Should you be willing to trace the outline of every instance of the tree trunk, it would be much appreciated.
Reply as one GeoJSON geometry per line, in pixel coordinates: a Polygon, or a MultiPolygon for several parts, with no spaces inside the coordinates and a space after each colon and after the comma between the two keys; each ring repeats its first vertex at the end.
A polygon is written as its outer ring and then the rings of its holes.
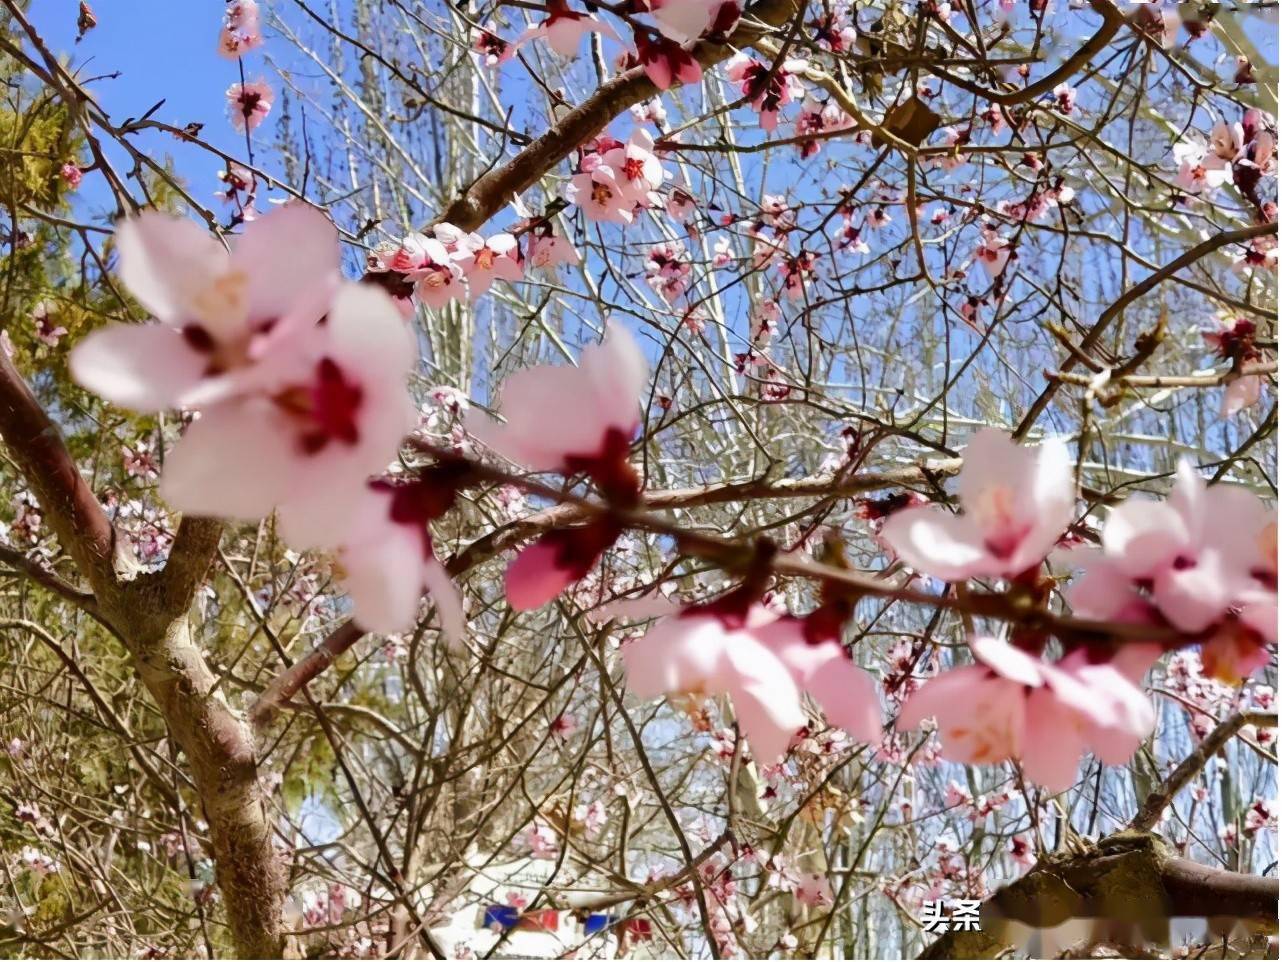
{"type": "Polygon", "coordinates": [[[272,844],[266,797],[258,781],[252,732],[245,719],[226,704],[216,690],[216,678],[192,640],[188,621],[189,609],[218,545],[222,525],[209,519],[183,518],[164,571],[134,576],[110,522],[67,449],[58,430],[4,352],[0,350],[0,437],[38,500],[50,526],[93,593],[92,611],[126,646],[142,681],[156,702],[171,735],[187,757],[203,815],[209,825],[217,878],[236,950],[244,958],[279,958],[285,947],[281,916],[286,884],[282,860],[272,844]]]}

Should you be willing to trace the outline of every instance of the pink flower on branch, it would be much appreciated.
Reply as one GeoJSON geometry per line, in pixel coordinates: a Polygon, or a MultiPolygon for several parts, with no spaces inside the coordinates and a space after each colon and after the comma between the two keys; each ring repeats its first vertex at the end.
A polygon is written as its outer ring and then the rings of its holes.
{"type": "Polygon", "coordinates": [[[532,40],[541,37],[546,39],[550,47],[558,54],[567,58],[576,56],[585,33],[593,32],[618,40],[618,35],[612,27],[593,16],[571,10],[565,0],[548,0],[546,7],[549,15],[545,20],[523,32],[500,54],[500,60],[506,60],[514,57],[517,49],[532,40]]]}
{"type": "Polygon", "coordinates": [[[949,670],[928,681],[905,701],[896,725],[901,731],[911,731],[930,716],[935,716],[944,759],[971,764],[992,764],[1017,759],[1028,777],[1055,792],[1066,790],[1074,782],[1081,756],[1090,748],[1107,764],[1123,764],[1153,728],[1156,716],[1150,703],[1127,677],[1111,663],[1091,663],[1084,649],[1052,666],[1012,645],[991,637],[977,636],[970,641],[976,664],[949,670]]]}
{"type": "MultiPolygon", "coordinates": [[[[533,470],[588,474],[612,503],[632,507],[639,496],[639,479],[629,461],[630,442],[641,422],[637,399],[646,386],[647,362],[626,329],[611,321],[604,342],[586,349],[577,368],[540,365],[515,373],[501,386],[499,407],[507,420],[502,424],[471,410],[464,420],[469,431],[496,452],[533,470]]],[[[583,526],[550,532],[522,551],[508,569],[505,582],[509,603],[519,611],[542,606],[585,575],[623,531],[616,521],[607,515],[583,526]]]]}
{"type": "Polygon", "coordinates": [[[567,190],[567,198],[582,209],[589,220],[626,225],[632,222],[636,205],[633,193],[628,185],[620,182],[618,174],[612,167],[602,164],[574,175],[567,190]]]}
{"type": "Polygon", "coordinates": [[[465,422],[469,431],[495,452],[534,471],[587,472],[608,491],[612,484],[630,475],[635,486],[635,474],[627,463],[627,445],[642,421],[638,401],[647,385],[648,363],[628,330],[611,320],[602,343],[584,349],[578,367],[539,365],[516,372],[505,380],[499,392],[498,408],[506,419],[503,424],[476,410],[468,411],[465,422]]]}
{"type": "Polygon", "coordinates": [[[404,383],[415,358],[413,337],[386,295],[371,286],[348,284],[335,296],[324,324],[307,331],[273,367],[273,377],[257,393],[238,395],[205,408],[167,458],[160,490],[173,507],[184,512],[248,520],[261,518],[279,506],[282,532],[289,543],[298,549],[331,544],[343,532],[352,492],[396,457],[401,441],[418,420],[404,383]]]}
{"type": "Polygon", "coordinates": [[[729,696],[741,729],[759,763],[770,764],[784,756],[793,737],[807,722],[793,675],[784,668],[778,657],[751,630],[774,619],[775,615],[757,606],[735,627],[731,627],[718,613],[691,609],[675,617],[663,619],[641,639],[626,646],[621,653],[630,691],[644,699],[679,693],[729,696]]]}
{"type": "Polygon", "coordinates": [[[678,44],[688,45],[708,34],[723,35],[733,28],[739,17],[739,5],[732,0],[640,0],[638,5],[652,14],[663,36],[678,44]]]}
{"type": "Polygon", "coordinates": [[[469,298],[474,301],[489,290],[495,280],[503,280],[511,283],[522,280],[523,271],[517,239],[508,233],[498,233],[485,240],[478,234],[472,233],[463,238],[453,256],[467,284],[469,298]]]}
{"type": "Polygon", "coordinates": [[[316,325],[340,281],[337,232],[323,213],[304,204],[288,204],[249,224],[228,251],[193,222],[149,211],[121,223],[116,232],[120,276],[126,287],[161,323],[142,325],[110,325],[89,335],[72,351],[71,371],[82,386],[121,406],[146,412],[211,403],[261,388],[262,383],[275,377],[274,366],[291,351],[280,346],[316,325]]]}
{"type": "Polygon", "coordinates": [[[582,260],[573,245],[567,238],[553,233],[550,227],[533,228],[529,233],[526,243],[526,261],[532,267],[538,269],[554,268],[561,264],[577,264],[582,260]]]}
{"type": "Polygon", "coordinates": [[[1109,513],[1102,530],[1100,551],[1085,556],[1084,571],[1066,595],[1079,616],[1169,626],[1203,643],[1203,657],[1209,674],[1231,681],[1246,676],[1270,660],[1266,645],[1277,640],[1277,514],[1248,492],[1230,485],[1206,485],[1189,461],[1180,462],[1174,489],[1164,502],[1136,494],[1109,513]]]}
{"type": "Polygon", "coordinates": [[[739,87],[741,93],[758,113],[762,129],[768,132],[774,131],[778,123],[778,113],[781,108],[804,97],[805,89],[799,75],[807,66],[806,60],[788,59],[776,70],[772,70],[773,66],[744,54],[736,54],[726,65],[727,78],[739,87]]]}
{"type": "Polygon", "coordinates": [[[259,4],[254,0],[233,0],[225,7],[224,22],[219,39],[218,51],[224,57],[235,59],[261,46],[263,40],[261,32],[259,4]]]}
{"type": "Polygon", "coordinates": [[[812,697],[830,721],[861,741],[878,742],[881,738],[881,719],[875,684],[869,675],[853,663],[838,641],[812,639],[808,619],[780,616],[761,605],[747,601],[753,591],[746,586],[707,604],[689,607],[677,615],[663,619],[641,639],[625,647],[622,652],[630,690],[646,699],[666,694],[729,694],[740,726],[759,763],[770,764],[783,756],[796,733],[807,724],[800,697],[804,691],[812,697]]]}
{"type": "Polygon", "coordinates": [[[1073,519],[1076,500],[1072,466],[1066,446],[1054,439],[1034,448],[1020,446],[999,429],[987,428],[975,433],[965,451],[959,492],[962,514],[953,514],[937,506],[922,506],[894,513],[885,523],[880,536],[909,566],[942,580],[953,581],[973,577],[1016,577],[1043,561],[1073,519]]]}
{"type": "Polygon", "coordinates": [[[699,83],[702,77],[702,68],[691,52],[677,42],[665,37],[650,38],[640,30],[634,34],[637,52],[637,60],[649,78],[659,90],[667,90],[677,83],[691,85],[699,83]]]}
{"type": "Polygon", "coordinates": [[[417,619],[419,601],[425,590],[432,593],[444,635],[456,646],[464,636],[466,619],[459,594],[435,554],[427,524],[444,514],[453,501],[454,488],[429,469],[422,478],[402,484],[373,480],[343,508],[349,524],[334,551],[339,579],[351,599],[361,626],[383,634],[411,631],[417,619]]]}
{"type": "Polygon", "coordinates": [[[234,129],[240,132],[253,132],[269,114],[274,98],[274,94],[270,86],[263,80],[232,84],[226,92],[229,118],[234,129]]]}

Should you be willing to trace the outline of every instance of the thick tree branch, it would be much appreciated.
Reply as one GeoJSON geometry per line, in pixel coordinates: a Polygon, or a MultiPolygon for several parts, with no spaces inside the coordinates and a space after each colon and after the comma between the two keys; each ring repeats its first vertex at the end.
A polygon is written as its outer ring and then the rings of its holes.
{"type": "Polygon", "coordinates": [[[22,552],[7,546],[0,545],[0,560],[42,587],[70,602],[96,619],[103,620],[94,594],[79,589],[65,581],[56,574],[22,552]]]}
{"type": "Polygon", "coordinates": [[[262,693],[251,708],[249,714],[251,722],[257,727],[269,722],[278,709],[364,636],[365,630],[351,620],[340,625],[306,655],[275,678],[262,693]]]}
{"type": "MultiPolygon", "coordinates": [[[[620,74],[601,85],[593,94],[508,162],[481,177],[447,207],[433,223],[449,223],[465,230],[477,230],[514,197],[528,188],[580,145],[600,132],[617,116],[632,106],[653,97],[660,92],[639,66],[620,74]]],[[[729,58],[739,49],[752,45],[753,41],[789,20],[797,12],[796,0],[761,0],[747,8],[741,22],[725,43],[700,42],[692,54],[706,68],[729,58]]]]}
{"type": "Polygon", "coordinates": [[[0,435],[36,497],[53,532],[101,602],[103,594],[116,591],[115,558],[117,540],[109,519],[66,448],[58,428],[48,416],[4,351],[0,349],[0,435]]]}
{"type": "Polygon", "coordinates": [[[1030,928],[1048,929],[1073,919],[1111,920],[1114,933],[1121,925],[1130,925],[1138,938],[1161,937],[1171,917],[1233,918],[1276,927],[1279,879],[1224,871],[1172,856],[1161,838],[1144,832],[1126,831],[1104,839],[1082,854],[1049,854],[1021,879],[997,891],[982,905],[980,931],[951,931],[936,941],[920,957],[926,959],[994,959],[1022,946],[1030,928]]]}
{"type": "Polygon", "coordinates": [[[252,730],[217,694],[217,680],[190,635],[186,612],[217,542],[218,524],[202,519],[184,519],[176,543],[173,573],[130,581],[116,574],[118,542],[110,521],[79,471],[58,430],[5,353],[0,350],[0,436],[40,504],[48,524],[91,587],[102,618],[127,647],[140,676],[158,706],[170,732],[187,757],[213,845],[217,875],[238,953],[247,958],[278,958],[284,947],[281,912],[285,891],[284,869],[273,845],[265,794],[258,782],[252,730]]]}

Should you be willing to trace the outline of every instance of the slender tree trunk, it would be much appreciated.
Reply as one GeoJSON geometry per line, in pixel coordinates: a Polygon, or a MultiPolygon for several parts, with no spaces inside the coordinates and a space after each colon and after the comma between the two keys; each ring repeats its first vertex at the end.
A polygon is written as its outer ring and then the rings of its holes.
{"type": "Polygon", "coordinates": [[[286,889],[283,862],[273,845],[266,796],[258,781],[254,742],[248,722],[224,702],[216,690],[216,678],[190,636],[189,610],[218,544],[222,525],[209,519],[183,518],[165,569],[157,573],[138,574],[122,550],[111,523],[71,457],[58,430],[4,352],[0,350],[0,437],[41,505],[45,518],[93,593],[92,611],[125,645],[140,677],[155,701],[172,737],[186,756],[203,816],[208,823],[218,881],[236,951],[244,958],[279,958],[285,949],[281,912],[286,889]]]}

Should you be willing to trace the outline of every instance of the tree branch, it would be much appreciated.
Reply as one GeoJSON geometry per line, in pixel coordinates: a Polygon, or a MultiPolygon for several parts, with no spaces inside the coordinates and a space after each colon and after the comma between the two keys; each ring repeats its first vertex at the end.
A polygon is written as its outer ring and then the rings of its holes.
{"type": "Polygon", "coordinates": [[[1210,758],[1215,754],[1246,725],[1276,727],[1278,720],[1276,713],[1258,712],[1234,712],[1216,726],[1145,801],[1129,826],[1132,831],[1149,832],[1158,822],[1162,813],[1175,797],[1202,769],[1210,758]]]}
{"type": "Polygon", "coordinates": [[[44,514],[59,541],[101,602],[104,594],[113,592],[117,585],[115,570],[117,539],[109,519],[66,448],[59,430],[43,409],[5,352],[0,349],[0,435],[43,509],[44,514]]]}
{"type": "MultiPolygon", "coordinates": [[[[1103,311],[1081,342],[1080,351],[1085,354],[1090,351],[1117,317],[1132,303],[1163,282],[1208,254],[1234,243],[1240,243],[1277,232],[1279,226],[1274,222],[1222,232],[1207,239],[1173,259],[1127,290],[1103,311]]],[[[1031,405],[1013,435],[1018,440],[1024,438],[1036,423],[1062,385],[1062,380],[1053,379],[1031,405]]],[[[1079,357],[1071,353],[1059,367],[1060,374],[1070,373],[1077,365],[1079,357]]]]}
{"type": "Polygon", "coordinates": [[[1138,940],[1165,935],[1171,917],[1239,918],[1257,924],[1277,924],[1278,879],[1225,871],[1173,856],[1158,836],[1127,830],[1102,840],[1082,854],[1050,854],[1021,879],[995,892],[980,908],[980,931],[951,931],[939,938],[919,957],[925,959],[992,959],[1022,947],[1030,928],[1052,928],[1074,919],[1111,920],[1110,932],[1130,925],[1138,940]]]}
{"type": "MultiPolygon", "coordinates": [[[[476,230],[513,198],[528,188],[577,147],[600,132],[618,115],[630,107],[661,93],[641,67],[635,67],[605,82],[589,97],[507,163],[482,176],[457,198],[433,221],[433,225],[444,222],[469,231],[476,230]]],[[[702,42],[693,49],[693,56],[706,68],[729,58],[738,49],[748,46],[796,14],[797,0],[760,0],[746,10],[743,18],[726,43],[702,42]]]]}

